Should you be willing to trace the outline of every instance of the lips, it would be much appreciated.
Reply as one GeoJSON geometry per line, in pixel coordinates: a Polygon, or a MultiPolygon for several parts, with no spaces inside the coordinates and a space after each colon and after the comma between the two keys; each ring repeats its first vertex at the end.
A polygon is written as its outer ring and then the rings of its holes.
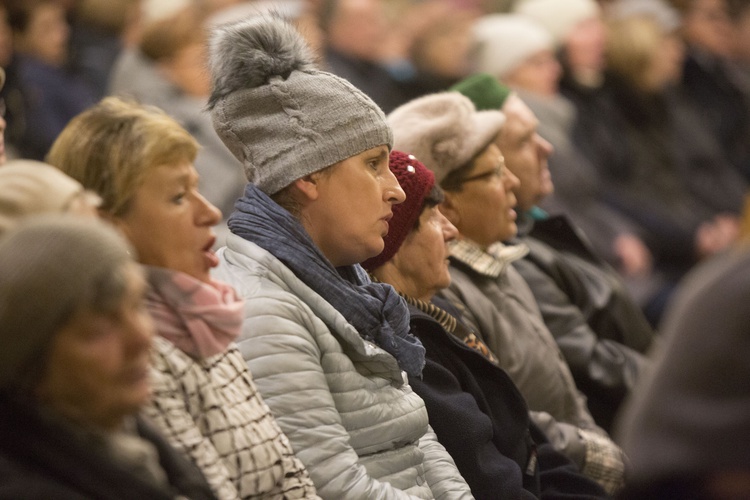
{"type": "Polygon", "coordinates": [[[206,263],[210,269],[219,265],[219,260],[213,250],[213,247],[216,241],[216,237],[212,236],[207,243],[202,249],[203,255],[206,263]]]}

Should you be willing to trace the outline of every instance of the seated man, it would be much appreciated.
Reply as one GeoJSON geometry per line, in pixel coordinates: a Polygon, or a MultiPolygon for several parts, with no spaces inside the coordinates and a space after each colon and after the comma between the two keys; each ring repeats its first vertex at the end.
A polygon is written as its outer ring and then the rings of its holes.
{"type": "Polygon", "coordinates": [[[150,397],[149,356],[153,328],[144,303],[146,282],[119,235],[99,221],[56,215],[51,219],[26,222],[0,238],[0,359],[0,483],[0,498],[48,499],[53,498],[83,498],[116,499],[141,498],[170,500],[174,498],[207,499],[215,498],[200,472],[166,443],[137,413],[150,397]]]}
{"type": "Polygon", "coordinates": [[[406,201],[394,207],[384,252],[362,264],[379,280],[393,285],[409,304],[412,331],[426,347],[427,360],[421,378],[410,379],[414,389],[425,401],[431,423],[440,441],[450,453],[477,499],[578,498],[600,498],[605,496],[596,484],[581,474],[573,463],[557,452],[530,421],[526,403],[507,373],[490,360],[488,350],[460,320],[455,309],[447,302],[434,297],[435,293],[450,283],[447,243],[458,235],[456,229],[440,212],[437,206],[442,199],[442,191],[435,184],[434,175],[412,156],[394,150],[390,156],[390,166],[407,195],[406,201]]]}

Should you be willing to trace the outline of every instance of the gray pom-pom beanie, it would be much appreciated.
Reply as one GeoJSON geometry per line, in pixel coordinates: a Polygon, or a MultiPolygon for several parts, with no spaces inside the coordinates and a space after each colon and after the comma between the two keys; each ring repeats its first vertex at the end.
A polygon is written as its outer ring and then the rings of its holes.
{"type": "Polygon", "coordinates": [[[316,69],[311,51],[293,26],[277,16],[262,16],[216,27],[211,36],[209,63],[213,85],[212,93],[208,105],[216,131],[226,146],[243,164],[247,179],[267,194],[272,195],[298,179],[377,146],[392,146],[392,133],[380,108],[366,95],[344,79],[316,69]]]}

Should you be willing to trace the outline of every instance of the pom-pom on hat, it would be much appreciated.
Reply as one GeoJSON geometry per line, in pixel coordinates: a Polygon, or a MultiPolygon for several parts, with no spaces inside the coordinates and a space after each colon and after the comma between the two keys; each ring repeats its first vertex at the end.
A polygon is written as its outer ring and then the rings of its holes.
{"type": "Polygon", "coordinates": [[[268,195],[272,195],[296,180],[372,148],[383,145],[392,146],[392,135],[382,111],[372,100],[346,80],[316,69],[310,49],[292,25],[277,16],[261,16],[216,27],[211,35],[209,64],[213,83],[213,91],[208,105],[216,131],[229,150],[243,163],[247,179],[268,195]]]}
{"type": "Polygon", "coordinates": [[[563,44],[568,36],[580,22],[593,17],[599,16],[601,12],[599,5],[595,0],[523,0],[515,7],[514,12],[530,17],[544,27],[552,36],[556,45],[559,46],[563,44]]]}
{"type": "Polygon", "coordinates": [[[424,165],[434,173],[438,185],[452,171],[466,165],[492,142],[500,131],[505,121],[505,115],[499,111],[477,111],[472,101],[457,92],[442,92],[421,97],[411,101],[395,109],[387,118],[394,132],[394,149],[410,152],[422,161],[424,165]]]}
{"type": "Polygon", "coordinates": [[[544,28],[531,18],[517,14],[492,14],[480,18],[473,27],[473,38],[475,46],[475,69],[480,72],[488,73],[498,78],[504,78],[526,60],[543,50],[554,50],[554,43],[552,37],[544,28]]]}
{"type": "Polygon", "coordinates": [[[390,260],[396,253],[414,227],[422,212],[425,198],[435,185],[435,175],[428,169],[413,155],[394,150],[390,153],[389,168],[394,174],[406,195],[405,201],[392,207],[393,216],[389,222],[389,230],[384,240],[385,244],[384,249],[378,256],[369,259],[361,264],[367,271],[373,271],[390,260]]]}
{"type": "Polygon", "coordinates": [[[498,81],[495,77],[485,73],[478,73],[467,78],[459,82],[450,88],[450,90],[459,92],[469,98],[474,104],[477,110],[497,110],[502,108],[507,99],[511,95],[512,90],[498,81]]]}

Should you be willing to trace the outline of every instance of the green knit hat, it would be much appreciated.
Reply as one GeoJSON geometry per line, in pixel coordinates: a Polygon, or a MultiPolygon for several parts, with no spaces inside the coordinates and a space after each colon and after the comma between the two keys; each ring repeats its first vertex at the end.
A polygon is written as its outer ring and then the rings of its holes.
{"type": "Polygon", "coordinates": [[[459,92],[469,98],[474,104],[478,111],[487,110],[497,110],[501,109],[512,90],[508,87],[502,84],[494,76],[484,73],[478,73],[463,80],[451,87],[450,90],[459,92]]]}

